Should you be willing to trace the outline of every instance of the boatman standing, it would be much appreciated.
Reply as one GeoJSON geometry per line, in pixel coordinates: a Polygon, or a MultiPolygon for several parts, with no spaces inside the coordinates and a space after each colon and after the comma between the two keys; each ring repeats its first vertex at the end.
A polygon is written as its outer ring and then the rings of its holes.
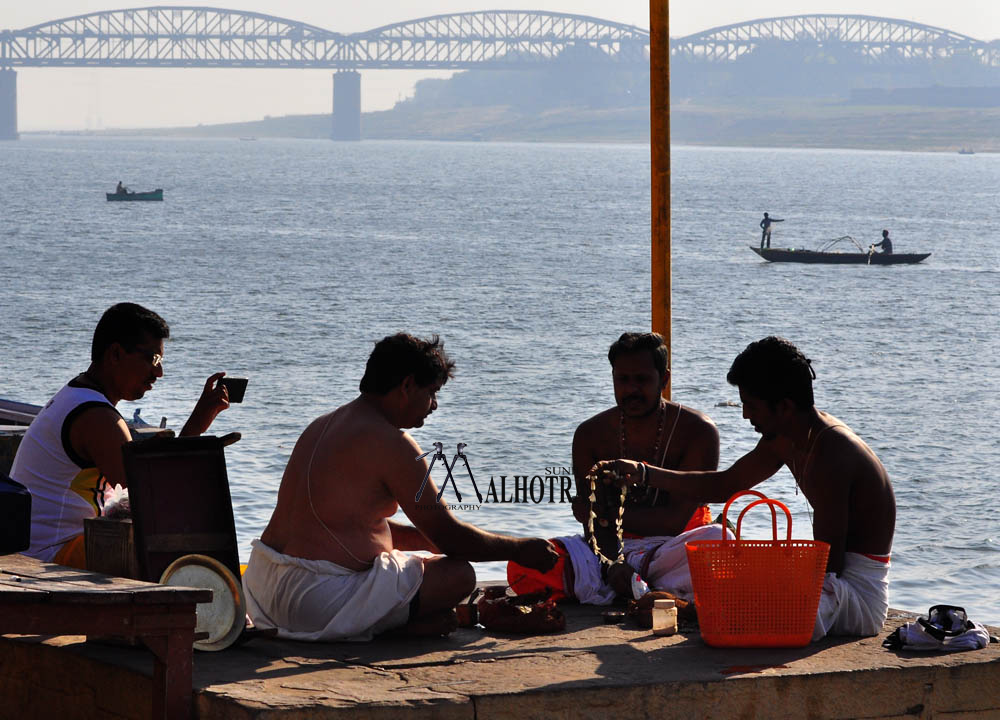
{"type": "Polygon", "coordinates": [[[845,424],[814,406],[811,362],[789,341],[773,336],[751,343],[734,361],[726,379],[738,387],[745,417],[762,436],[756,447],[726,470],[714,472],[679,472],[622,459],[598,464],[594,471],[611,483],[616,472],[619,483],[668,491],[673,496],[722,503],[734,494],[753,487],[787,466],[813,509],[813,538],[831,545],[813,637],[818,640],[828,634],[868,636],[879,634],[887,617],[889,560],[896,518],[894,491],[884,467],[871,449],[845,424]]]}
{"type": "Polygon", "coordinates": [[[761,244],[761,249],[765,248],[765,240],[766,242],[766,247],[770,249],[771,231],[771,224],[784,221],[783,219],[771,218],[767,212],[764,212],[763,217],[759,224],[760,228],[762,229],[761,244]]]}

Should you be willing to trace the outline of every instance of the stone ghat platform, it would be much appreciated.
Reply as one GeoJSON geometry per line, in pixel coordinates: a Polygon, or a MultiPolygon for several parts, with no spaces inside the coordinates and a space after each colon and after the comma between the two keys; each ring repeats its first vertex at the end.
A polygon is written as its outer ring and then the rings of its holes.
{"type": "MultiPolygon", "coordinates": [[[[913,615],[893,610],[880,637],[862,639],[830,638],[801,649],[719,649],[706,646],[694,628],[670,637],[657,637],[631,624],[604,625],[600,608],[568,605],[565,633],[529,637],[492,634],[480,628],[460,629],[447,638],[382,640],[365,644],[308,644],[260,637],[218,653],[194,653],[194,716],[201,719],[416,718],[657,718],[788,718],[947,719],[1000,718],[1000,646],[994,642],[982,650],[950,654],[895,652],[882,648],[883,637],[913,615]]],[[[23,718],[84,717],[140,718],[148,716],[151,667],[148,651],[85,642],[83,637],[0,637],[0,715],[23,718]]]]}

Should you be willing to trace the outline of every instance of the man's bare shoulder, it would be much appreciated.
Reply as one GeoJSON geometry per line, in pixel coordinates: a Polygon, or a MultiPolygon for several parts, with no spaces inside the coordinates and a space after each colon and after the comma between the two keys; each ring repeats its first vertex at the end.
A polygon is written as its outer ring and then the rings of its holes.
{"type": "Polygon", "coordinates": [[[353,416],[346,419],[354,424],[354,442],[362,443],[385,460],[394,461],[411,461],[422,452],[416,441],[405,431],[393,425],[378,413],[362,405],[353,416]]]}
{"type": "Polygon", "coordinates": [[[717,428],[715,423],[708,415],[701,411],[684,405],[680,405],[680,420],[685,423],[688,427],[695,431],[700,431],[717,434],[717,428]]]}
{"type": "Polygon", "coordinates": [[[608,427],[615,425],[618,421],[618,407],[614,406],[598,413],[579,424],[575,433],[576,436],[582,438],[592,437],[596,434],[602,434],[607,431],[608,427]]]}

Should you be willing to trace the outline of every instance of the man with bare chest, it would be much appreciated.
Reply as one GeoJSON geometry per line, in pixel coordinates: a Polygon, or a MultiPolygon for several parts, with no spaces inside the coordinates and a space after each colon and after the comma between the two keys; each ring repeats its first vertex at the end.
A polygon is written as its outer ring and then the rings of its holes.
{"type": "Polygon", "coordinates": [[[432,478],[421,493],[417,493],[429,467],[418,445],[404,429],[420,427],[437,406],[436,394],[452,375],[453,366],[436,337],[427,341],[400,332],[378,342],[369,358],[358,398],[310,423],[296,443],[279,488],[277,505],[261,538],[255,542],[243,580],[249,614],[257,626],[278,629],[279,636],[298,640],[367,640],[384,631],[400,628],[411,634],[446,634],[455,628],[455,606],[475,588],[475,573],[469,561],[513,560],[546,572],[558,559],[550,543],[540,538],[518,538],[486,532],[456,518],[444,503],[439,502],[432,478]],[[390,519],[401,508],[413,526],[390,519]],[[403,553],[414,550],[435,553],[431,558],[403,553]]]}
{"type": "Polygon", "coordinates": [[[848,426],[814,406],[812,381],[815,377],[810,361],[791,343],[781,338],[769,337],[749,345],[735,360],[726,379],[739,388],[744,416],[762,436],[756,447],[726,470],[714,472],[680,472],[659,467],[645,467],[628,459],[601,464],[596,471],[605,479],[614,470],[627,484],[664,490],[672,495],[704,502],[724,502],[735,493],[759,484],[787,465],[813,509],[813,538],[831,544],[828,565],[813,639],[829,634],[876,635],[882,628],[888,608],[888,570],[896,513],[894,493],[888,475],[876,455],[848,426]]]}
{"type": "MultiPolygon", "coordinates": [[[[589,541],[590,485],[587,476],[596,462],[623,457],[659,466],[688,470],[714,470],[718,465],[719,439],[715,424],[702,413],[662,398],[662,393],[670,378],[668,350],[659,333],[623,333],[610,347],[608,357],[611,367],[616,405],[597,414],[579,425],[573,439],[573,464],[577,493],[573,503],[574,516],[584,527],[583,541],[589,541]]],[[[672,497],[669,493],[652,488],[632,488],[626,498],[622,530],[629,539],[675,537],[683,532],[708,525],[712,521],[708,508],[690,497],[672,497]]],[[[523,591],[527,592],[542,584],[570,597],[596,602],[613,599],[615,592],[627,593],[624,584],[609,589],[603,577],[592,594],[582,574],[593,568],[592,557],[574,551],[580,544],[580,538],[558,538],[557,547],[570,557],[545,578],[538,578],[515,566],[508,566],[508,578],[516,589],[519,576],[531,577],[523,591]]],[[[593,528],[598,547],[607,555],[617,555],[617,536],[612,525],[593,528]]],[[[644,548],[642,565],[647,568],[658,544],[639,543],[644,548]]],[[[670,590],[681,589],[672,584],[670,590]]]]}

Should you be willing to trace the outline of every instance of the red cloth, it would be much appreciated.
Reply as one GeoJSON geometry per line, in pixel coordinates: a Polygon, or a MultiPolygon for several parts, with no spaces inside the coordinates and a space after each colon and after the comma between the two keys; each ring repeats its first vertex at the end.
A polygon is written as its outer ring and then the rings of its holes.
{"type": "MultiPolygon", "coordinates": [[[[552,600],[558,601],[568,596],[565,589],[565,564],[568,559],[568,552],[559,540],[551,539],[560,557],[552,569],[545,573],[523,566],[511,560],[507,565],[507,579],[509,587],[518,595],[550,591],[552,600]]],[[[696,509],[684,529],[686,531],[712,523],[711,513],[708,506],[703,505],[696,509]]],[[[622,533],[625,538],[636,538],[643,537],[629,533],[622,533]]]]}
{"type": "MultiPolygon", "coordinates": [[[[712,523],[712,518],[710,508],[706,505],[702,505],[697,508],[682,531],[686,531],[712,523]]],[[[623,538],[628,539],[641,539],[646,536],[637,535],[633,533],[623,532],[623,538]]]]}
{"type": "Polygon", "coordinates": [[[521,595],[547,591],[551,591],[551,599],[555,602],[567,597],[565,590],[564,571],[568,556],[568,552],[559,540],[551,539],[552,543],[560,557],[552,569],[545,573],[523,566],[513,561],[509,561],[507,567],[507,576],[508,584],[517,595],[521,595]]]}

